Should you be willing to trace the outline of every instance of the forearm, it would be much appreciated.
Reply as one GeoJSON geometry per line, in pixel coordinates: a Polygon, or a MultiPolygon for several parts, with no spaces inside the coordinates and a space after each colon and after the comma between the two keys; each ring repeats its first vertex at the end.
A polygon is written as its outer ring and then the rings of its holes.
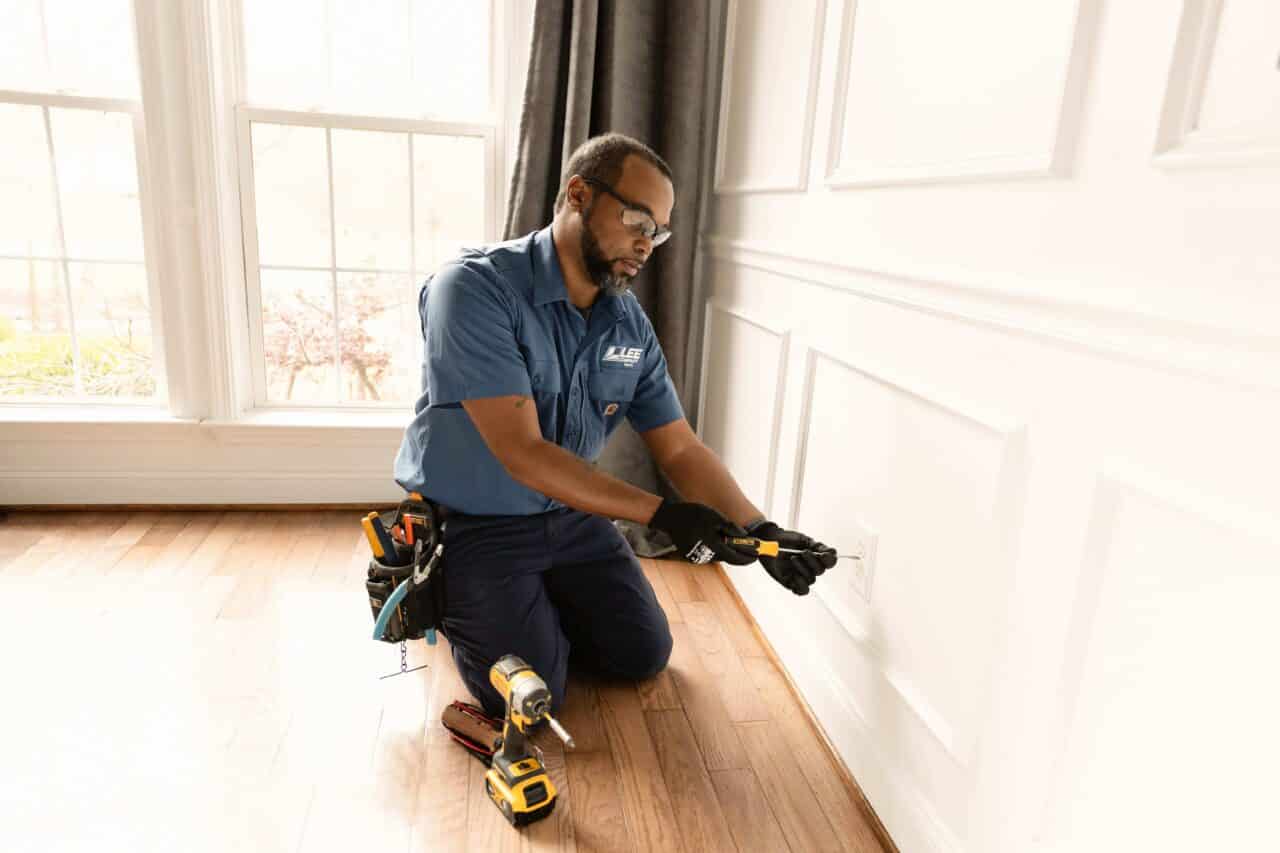
{"type": "Polygon", "coordinates": [[[662,466],[663,471],[684,499],[708,505],[719,511],[723,515],[741,526],[763,518],[763,513],[748,500],[735,480],[716,454],[699,441],[691,444],[662,466]]]}
{"type": "Polygon", "coordinates": [[[625,519],[646,525],[661,502],[660,497],[603,472],[580,457],[548,441],[540,440],[531,443],[507,465],[508,473],[524,485],[576,509],[610,518],[625,519]]]}

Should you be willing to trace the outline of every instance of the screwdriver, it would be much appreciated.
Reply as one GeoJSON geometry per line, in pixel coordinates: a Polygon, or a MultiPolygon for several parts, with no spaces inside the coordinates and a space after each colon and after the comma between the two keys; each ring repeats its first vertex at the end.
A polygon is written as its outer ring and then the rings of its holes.
{"type": "MultiPolygon", "coordinates": [[[[782,548],[777,541],[759,539],[752,537],[745,538],[739,537],[734,537],[726,540],[727,544],[734,547],[751,550],[759,556],[777,557],[781,554],[793,554],[806,553],[807,549],[782,548]]],[[[859,555],[842,555],[838,554],[836,559],[844,559],[861,560],[859,555]]]]}

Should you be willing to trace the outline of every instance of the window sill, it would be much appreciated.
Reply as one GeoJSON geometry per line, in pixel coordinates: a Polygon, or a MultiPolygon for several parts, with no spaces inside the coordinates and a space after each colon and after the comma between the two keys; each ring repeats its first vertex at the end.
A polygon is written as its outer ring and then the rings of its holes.
{"type": "Polygon", "coordinates": [[[195,441],[206,439],[225,444],[380,446],[400,439],[413,414],[408,406],[405,411],[340,411],[329,409],[253,410],[234,420],[177,418],[153,406],[7,406],[0,408],[0,442],[99,441],[195,441]]]}

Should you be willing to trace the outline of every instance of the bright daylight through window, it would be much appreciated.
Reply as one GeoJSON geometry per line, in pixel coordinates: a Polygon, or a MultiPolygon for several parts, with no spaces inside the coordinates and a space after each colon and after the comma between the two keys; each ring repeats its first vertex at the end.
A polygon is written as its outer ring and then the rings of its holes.
{"type": "Polygon", "coordinates": [[[26,403],[51,401],[160,402],[164,394],[153,342],[153,296],[160,284],[149,279],[145,254],[138,153],[142,148],[141,109],[132,17],[128,0],[96,0],[90,3],[43,0],[0,0],[0,401],[26,403]]]}
{"type": "Polygon", "coordinates": [[[463,246],[481,243],[492,236],[495,128],[491,92],[491,21],[488,3],[460,3],[449,0],[383,2],[243,0],[247,105],[241,112],[241,169],[252,176],[242,184],[255,395],[258,405],[405,405],[418,394],[421,337],[416,302],[418,283],[463,246]]]}

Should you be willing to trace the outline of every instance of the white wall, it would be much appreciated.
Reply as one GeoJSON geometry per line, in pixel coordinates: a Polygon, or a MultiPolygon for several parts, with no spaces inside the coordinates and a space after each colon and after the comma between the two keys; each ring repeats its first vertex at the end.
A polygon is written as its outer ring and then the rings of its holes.
{"type": "Polygon", "coordinates": [[[873,576],[844,561],[799,599],[750,566],[729,572],[903,852],[1280,849],[1270,809],[1280,755],[1276,601],[1280,601],[1280,453],[1280,238],[1280,8],[1271,0],[1152,0],[1148,2],[865,0],[737,0],[726,55],[714,225],[701,241],[711,279],[701,432],[773,517],[845,550],[875,542],[873,576]]]}

